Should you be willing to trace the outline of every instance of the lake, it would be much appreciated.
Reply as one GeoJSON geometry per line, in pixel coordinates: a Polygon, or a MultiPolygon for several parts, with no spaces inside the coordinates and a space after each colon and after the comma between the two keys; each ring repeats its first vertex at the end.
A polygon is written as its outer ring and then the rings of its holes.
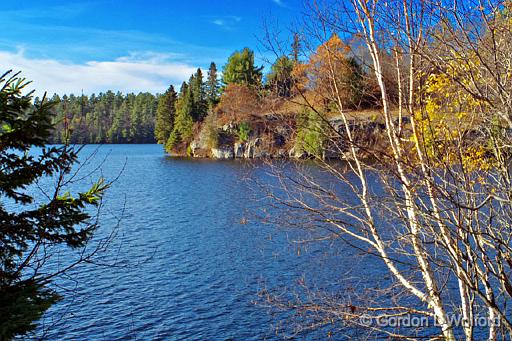
{"type": "MultiPolygon", "coordinates": [[[[255,201],[258,191],[249,179],[267,180],[266,166],[253,162],[174,159],[166,156],[160,145],[106,145],[100,147],[92,162],[91,169],[101,162],[101,170],[92,175],[113,178],[122,173],[106,196],[98,236],[107,235],[116,225],[117,219],[122,215],[114,241],[99,259],[116,267],[84,264],[66,278],[57,280],[63,300],[48,310],[38,331],[39,335],[51,340],[72,339],[78,340],[149,339],[279,339],[293,332],[292,316],[288,311],[278,312],[266,307],[259,294],[263,289],[292,296],[302,282],[317,289],[331,292],[342,291],[349,270],[368,266],[362,257],[352,257],[353,251],[342,243],[332,240],[299,246],[295,241],[308,237],[308,233],[265,223],[256,216],[260,210],[269,208],[265,201],[255,201]]],[[[313,338],[325,336],[329,327],[301,334],[313,338]]],[[[95,150],[98,146],[86,146],[81,155],[83,159],[95,150]]]]}

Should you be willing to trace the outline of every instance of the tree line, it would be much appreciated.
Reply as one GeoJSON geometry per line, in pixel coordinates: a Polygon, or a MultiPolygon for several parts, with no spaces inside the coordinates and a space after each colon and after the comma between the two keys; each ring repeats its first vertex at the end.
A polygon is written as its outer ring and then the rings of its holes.
{"type": "MultiPolygon", "coordinates": [[[[55,129],[51,138],[51,143],[75,143],[79,144],[94,143],[154,143],[154,129],[156,112],[159,96],[149,93],[129,94],[115,93],[110,91],[96,95],[84,96],[66,95],[62,96],[54,95],[51,100],[57,104],[53,107],[54,115],[55,129]]],[[[36,106],[40,100],[36,98],[35,102],[36,106]]]]}
{"type": "MultiPolygon", "coordinates": [[[[218,110],[232,112],[236,116],[248,110],[261,106],[266,98],[289,98],[298,94],[301,90],[306,89],[310,92],[324,92],[328,85],[323,75],[322,62],[327,47],[321,46],[311,57],[309,61],[299,61],[298,53],[299,41],[294,39],[291,53],[280,55],[270,67],[267,75],[262,74],[264,67],[256,65],[254,53],[249,47],[236,51],[228,58],[220,77],[216,64],[212,62],[205,75],[200,67],[187,81],[182,83],[179,90],[172,85],[162,94],[141,93],[137,94],[124,94],[112,91],[88,96],[64,95],[54,95],[51,100],[57,103],[53,109],[55,116],[55,129],[51,139],[52,143],[159,143],[165,145],[168,151],[178,148],[192,137],[194,124],[202,122],[208,114],[218,110]]],[[[340,54],[337,68],[341,75],[352,82],[352,86],[346,89],[347,96],[351,96],[351,107],[359,106],[364,102],[369,103],[369,96],[365,94],[366,88],[363,83],[362,68],[355,60],[340,54]]],[[[327,48],[341,48],[342,42],[337,36],[333,36],[327,48]]],[[[41,99],[35,98],[35,105],[41,99]]]]}

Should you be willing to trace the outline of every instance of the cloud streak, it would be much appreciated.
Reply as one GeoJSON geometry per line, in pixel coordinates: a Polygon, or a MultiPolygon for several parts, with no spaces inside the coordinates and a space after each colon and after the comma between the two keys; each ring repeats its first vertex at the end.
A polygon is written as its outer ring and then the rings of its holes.
{"type": "Polygon", "coordinates": [[[234,28],[235,27],[237,23],[241,22],[242,18],[237,16],[227,16],[223,17],[215,18],[209,22],[213,24],[222,28],[230,30],[234,28]]]}
{"type": "MultiPolygon", "coordinates": [[[[120,56],[128,55],[130,51],[156,51],[160,52],[175,51],[180,51],[179,56],[173,57],[173,61],[193,65],[208,65],[213,60],[218,62],[226,57],[230,51],[217,46],[210,46],[185,42],[157,32],[147,32],[135,29],[118,30],[90,27],[75,27],[63,25],[46,25],[36,22],[20,23],[12,18],[0,13],[0,32],[12,32],[12,27],[16,27],[16,35],[0,35],[0,51],[13,51],[16,47],[26,49],[26,56],[42,58],[54,58],[82,63],[92,60],[112,60],[120,56]]],[[[224,16],[226,17],[210,17],[208,21],[216,19],[224,20],[228,23],[241,21],[239,17],[224,16]]]]}
{"type": "Polygon", "coordinates": [[[224,20],[220,19],[216,19],[212,21],[212,23],[218,26],[225,26],[226,24],[224,20]]]}
{"type": "Polygon", "coordinates": [[[78,94],[83,90],[85,94],[104,92],[108,90],[127,92],[163,92],[170,84],[177,85],[188,78],[197,68],[186,63],[172,62],[173,55],[149,52],[138,52],[110,61],[90,61],[83,63],[68,63],[53,59],[37,58],[26,57],[23,49],[16,52],[0,51],[0,69],[5,71],[11,69],[18,71],[22,71],[22,75],[33,82],[31,86],[37,90],[36,94],[40,96],[46,91],[50,94],[78,94]]]}
{"type": "Polygon", "coordinates": [[[273,2],[279,6],[285,8],[283,7],[287,7],[286,6],[283,0],[272,0],[273,2]]]}

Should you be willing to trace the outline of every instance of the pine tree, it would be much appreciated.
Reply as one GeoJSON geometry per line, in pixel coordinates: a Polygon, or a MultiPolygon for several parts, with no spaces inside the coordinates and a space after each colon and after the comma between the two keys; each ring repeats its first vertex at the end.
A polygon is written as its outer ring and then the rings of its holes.
{"type": "Polygon", "coordinates": [[[191,89],[193,107],[192,110],[192,116],[195,121],[200,121],[206,116],[208,108],[208,104],[207,103],[205,85],[203,81],[203,77],[202,70],[198,68],[197,72],[191,76],[189,83],[190,91],[191,89]]]}
{"type": "Polygon", "coordinates": [[[157,143],[161,144],[165,144],[169,138],[172,132],[174,125],[176,103],[177,95],[175,91],[173,86],[171,85],[167,91],[159,98],[156,114],[155,130],[154,132],[157,143]]]}
{"type": "Polygon", "coordinates": [[[230,84],[245,85],[257,88],[261,86],[263,66],[257,68],[254,63],[254,52],[248,48],[244,48],[243,50],[234,52],[228,59],[228,63],[224,66],[223,73],[223,83],[226,85],[230,84]]]}
{"type": "Polygon", "coordinates": [[[271,68],[271,72],[267,75],[267,87],[271,88],[272,92],[273,90],[277,96],[282,97],[289,97],[291,93],[293,82],[292,72],[294,67],[294,61],[286,56],[280,56],[274,63],[271,68]]]}
{"type": "Polygon", "coordinates": [[[192,137],[193,131],[193,124],[194,122],[192,117],[193,105],[193,98],[190,86],[185,81],[182,85],[179,98],[176,102],[176,113],[173,131],[166,143],[166,150],[170,152],[179,144],[184,141],[186,141],[192,137]]]}
{"type": "Polygon", "coordinates": [[[53,127],[53,106],[57,104],[42,98],[36,105],[32,104],[31,93],[26,94],[25,88],[28,83],[16,74],[12,76],[8,72],[0,77],[0,183],[0,196],[3,200],[0,204],[0,340],[9,340],[18,335],[24,335],[35,328],[34,322],[40,318],[49,307],[59,299],[59,294],[49,287],[51,278],[57,274],[41,270],[41,256],[44,256],[44,262],[52,263],[52,254],[42,246],[47,245],[77,248],[85,246],[98,226],[91,219],[91,207],[98,206],[104,192],[109,185],[100,180],[87,191],[73,195],[68,192],[64,193],[62,189],[66,179],[59,176],[70,172],[77,160],[77,150],[68,146],[46,146],[50,138],[53,127]],[[59,179],[54,189],[44,197],[37,198],[29,187],[44,177],[59,179]],[[14,207],[3,203],[15,203],[14,207]],[[32,153],[37,149],[38,156],[32,153]],[[40,255],[42,247],[44,255],[40,255]]]}
{"type": "Polygon", "coordinates": [[[217,73],[217,69],[216,64],[212,61],[209,68],[206,82],[206,86],[207,99],[209,107],[212,108],[218,103],[220,95],[220,87],[217,73]]]}

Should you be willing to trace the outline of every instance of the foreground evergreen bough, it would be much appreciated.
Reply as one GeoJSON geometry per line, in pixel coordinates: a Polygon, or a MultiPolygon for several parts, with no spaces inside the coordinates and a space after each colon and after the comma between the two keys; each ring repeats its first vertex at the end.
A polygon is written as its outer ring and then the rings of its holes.
{"type": "Polygon", "coordinates": [[[17,73],[7,72],[0,77],[0,269],[0,339],[4,340],[33,331],[35,323],[52,304],[59,300],[59,295],[50,287],[51,281],[82,262],[91,260],[93,255],[106,246],[107,240],[103,240],[88,251],[49,272],[45,265],[52,261],[52,251],[61,246],[79,250],[87,245],[98,226],[96,214],[101,204],[101,198],[110,184],[101,179],[92,185],[89,190],[72,195],[64,189],[73,182],[73,165],[77,163],[77,149],[66,145],[56,146],[46,146],[53,128],[51,109],[54,103],[43,99],[33,106],[32,92],[24,94],[29,83],[17,73]],[[37,191],[33,189],[38,181],[46,177],[55,179],[53,188],[37,191]]]}

